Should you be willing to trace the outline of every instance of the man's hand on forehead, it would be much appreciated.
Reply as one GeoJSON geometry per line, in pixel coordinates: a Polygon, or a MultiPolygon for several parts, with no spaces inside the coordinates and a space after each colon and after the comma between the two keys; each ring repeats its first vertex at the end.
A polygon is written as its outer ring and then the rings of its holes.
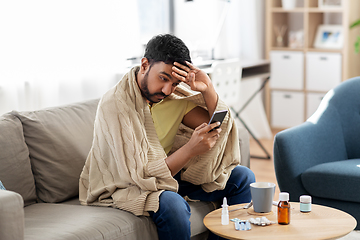
{"type": "Polygon", "coordinates": [[[172,75],[177,79],[189,85],[193,91],[205,92],[211,84],[211,81],[208,75],[197,67],[186,61],[187,66],[179,63],[178,62],[174,62],[174,66],[172,68],[172,75]]]}
{"type": "Polygon", "coordinates": [[[188,76],[190,69],[190,68],[177,62],[174,62],[174,66],[172,68],[173,72],[172,73],[173,76],[182,81],[185,81],[188,76]]]}
{"type": "Polygon", "coordinates": [[[189,84],[190,79],[196,77],[193,75],[200,71],[201,70],[194,66],[190,63],[186,61],[187,66],[177,62],[174,62],[174,66],[172,67],[173,73],[172,71],[172,75],[181,81],[186,83],[189,84]]]}

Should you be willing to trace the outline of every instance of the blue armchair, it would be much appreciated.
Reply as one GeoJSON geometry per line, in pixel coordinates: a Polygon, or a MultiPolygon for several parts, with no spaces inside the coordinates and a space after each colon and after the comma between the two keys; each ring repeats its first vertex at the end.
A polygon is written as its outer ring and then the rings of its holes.
{"type": "Polygon", "coordinates": [[[304,194],[311,195],[314,203],[333,207],[344,211],[355,217],[358,223],[356,229],[360,229],[360,114],[360,76],[343,82],[326,94],[316,112],[304,124],[279,132],[274,138],[274,163],[276,176],[280,190],[289,192],[291,201],[299,202],[299,196],[304,194]]]}

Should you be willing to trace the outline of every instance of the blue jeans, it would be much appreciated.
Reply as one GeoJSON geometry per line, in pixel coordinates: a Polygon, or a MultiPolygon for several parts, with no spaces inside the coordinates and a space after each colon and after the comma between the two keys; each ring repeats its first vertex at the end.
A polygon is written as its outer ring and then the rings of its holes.
{"type": "MultiPolygon", "coordinates": [[[[226,196],[229,205],[251,202],[250,183],[255,182],[255,177],[252,171],[246,167],[242,166],[236,166],[233,170],[227,182],[226,186],[223,190],[219,190],[209,193],[205,192],[199,185],[194,185],[188,182],[180,180],[180,173],[179,173],[173,177],[179,182],[179,188],[178,193],[170,191],[165,191],[160,195],[159,202],[159,208],[157,212],[149,212],[149,213],[157,227],[159,240],[167,239],[166,240],[174,239],[185,240],[190,239],[190,223],[189,219],[191,214],[189,204],[184,200],[183,196],[188,196],[190,199],[204,201],[221,201],[226,196]]],[[[222,239],[211,233],[208,239],[222,239]]]]}

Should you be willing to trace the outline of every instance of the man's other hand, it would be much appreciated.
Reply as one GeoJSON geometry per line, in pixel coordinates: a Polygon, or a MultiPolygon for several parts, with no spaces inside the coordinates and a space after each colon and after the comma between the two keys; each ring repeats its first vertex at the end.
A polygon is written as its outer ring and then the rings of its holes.
{"type": "Polygon", "coordinates": [[[220,131],[221,133],[221,128],[215,129],[212,132],[211,130],[216,127],[221,123],[217,122],[209,125],[206,123],[204,123],[197,127],[194,131],[188,143],[186,144],[188,148],[191,152],[191,155],[194,156],[199,155],[205,153],[213,148],[217,141],[219,137],[220,131]]]}

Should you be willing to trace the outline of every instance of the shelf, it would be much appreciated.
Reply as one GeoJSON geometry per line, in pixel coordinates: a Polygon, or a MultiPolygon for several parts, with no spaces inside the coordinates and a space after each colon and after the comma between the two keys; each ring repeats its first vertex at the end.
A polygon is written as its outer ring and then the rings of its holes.
{"type": "Polygon", "coordinates": [[[278,13],[304,13],[308,12],[315,13],[343,13],[345,9],[341,8],[307,8],[309,9],[303,8],[285,9],[284,9],[280,7],[275,7],[271,9],[271,12],[278,13]]]}
{"type": "MultiPolygon", "coordinates": [[[[305,108],[292,111],[301,120],[305,121],[307,116],[311,115],[318,103],[319,97],[313,95],[323,95],[329,90],[341,82],[346,80],[352,77],[360,75],[360,54],[357,55],[353,54],[353,45],[358,34],[353,31],[349,30],[349,25],[356,19],[360,19],[360,0],[341,0],[341,6],[335,7],[323,7],[318,0],[297,0],[296,8],[290,9],[283,9],[281,0],[266,0],[266,46],[267,58],[272,59],[271,66],[271,76],[268,89],[267,106],[268,118],[273,126],[273,115],[281,113],[287,114],[286,109],[282,109],[282,102],[274,102],[272,96],[274,92],[289,92],[289,97],[292,93],[297,94],[301,93],[304,98],[301,103],[305,108]],[[335,49],[315,48],[314,45],[317,35],[319,25],[341,25],[342,29],[343,45],[342,49],[335,49]],[[277,39],[283,39],[283,45],[277,45],[277,39]],[[302,55],[302,61],[298,61],[296,55],[302,55]],[[286,26],[286,32],[283,31],[283,26],[286,26]],[[301,84],[301,88],[299,88],[299,77],[301,84]],[[297,46],[297,48],[292,48],[288,46],[297,46]]],[[[287,126],[291,125],[283,123],[287,126]]]]}
{"type": "Polygon", "coordinates": [[[290,13],[301,13],[305,12],[305,8],[300,8],[288,9],[284,9],[281,7],[274,7],[273,9],[272,7],[272,12],[290,13]]]}
{"type": "Polygon", "coordinates": [[[271,50],[286,51],[303,51],[306,49],[302,48],[298,48],[282,47],[271,47],[271,50]]]}
{"type": "Polygon", "coordinates": [[[318,94],[325,94],[328,92],[326,91],[319,91],[315,90],[317,91],[313,90],[304,90],[305,94],[313,93],[318,94]]]}
{"type": "Polygon", "coordinates": [[[325,52],[338,53],[342,53],[343,51],[343,49],[330,49],[314,48],[308,48],[306,49],[305,50],[305,51],[312,52],[325,52]]]}
{"type": "Polygon", "coordinates": [[[303,90],[293,89],[279,88],[271,88],[271,91],[278,91],[291,92],[295,92],[302,93],[305,91],[303,90]]]}
{"type": "Polygon", "coordinates": [[[296,51],[313,52],[325,52],[338,53],[342,53],[343,51],[343,49],[331,49],[313,48],[299,48],[281,47],[271,47],[270,50],[285,51],[296,51]]]}
{"type": "Polygon", "coordinates": [[[271,9],[271,12],[278,13],[303,13],[307,12],[318,13],[343,13],[345,9],[341,8],[307,8],[309,9],[303,8],[285,9],[284,9],[280,7],[275,7],[271,9]]]}
{"type": "Polygon", "coordinates": [[[344,11],[344,9],[342,8],[309,8],[308,11],[314,13],[343,13],[344,11]]]}

